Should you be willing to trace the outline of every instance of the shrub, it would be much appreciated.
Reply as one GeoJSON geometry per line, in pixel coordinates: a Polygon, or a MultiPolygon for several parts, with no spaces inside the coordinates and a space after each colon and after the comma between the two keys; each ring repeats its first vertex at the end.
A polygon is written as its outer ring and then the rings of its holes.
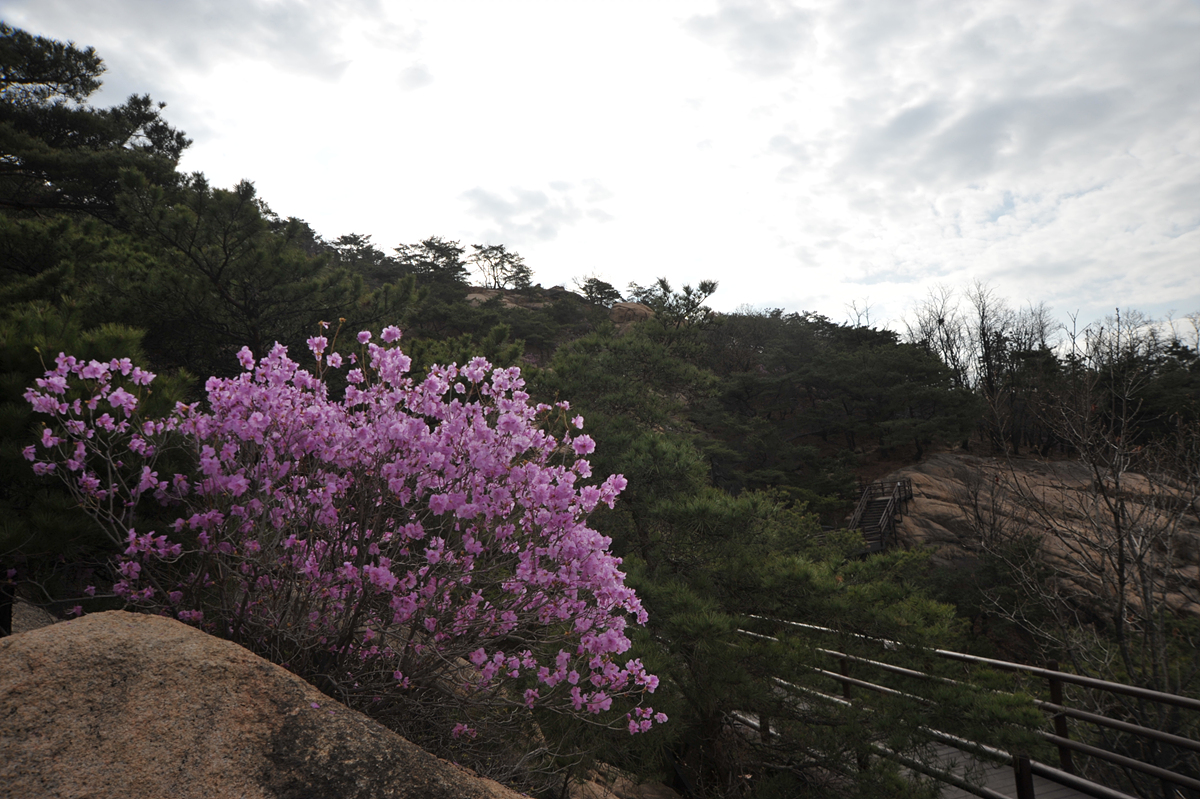
{"type": "Polygon", "coordinates": [[[494,369],[481,357],[464,366],[433,367],[424,381],[411,378],[396,328],[387,328],[380,346],[364,331],[348,357],[333,351],[324,335],[309,339],[317,369],[301,369],[278,343],[261,361],[243,347],[239,377],[207,380],[207,405],[179,406],[167,418],[142,419],[139,410],[155,377],[124,360],[84,362],[63,354],[25,396],[36,410],[54,417],[38,444],[24,449],[38,473],[57,473],[79,501],[125,551],[114,565],[113,591],[132,605],[176,618],[231,639],[419,738],[433,728],[465,740],[496,719],[496,708],[540,708],[642,732],[666,717],[639,703],[658,684],[637,659],[625,661],[627,617],[645,622],[645,613],[608,548],[609,540],[585,525],[585,517],[599,502],[611,505],[626,483],[619,474],[595,484],[586,455],[595,447],[578,416],[568,421],[568,403],[531,405],[518,369],[494,369]],[[192,468],[160,475],[164,464],[183,455],[192,468]],[[174,519],[168,528],[142,529],[147,519],[162,519],[164,507],[174,519]],[[346,388],[335,400],[325,379],[336,373],[346,388]],[[622,719],[613,702],[635,705],[622,719]]]}

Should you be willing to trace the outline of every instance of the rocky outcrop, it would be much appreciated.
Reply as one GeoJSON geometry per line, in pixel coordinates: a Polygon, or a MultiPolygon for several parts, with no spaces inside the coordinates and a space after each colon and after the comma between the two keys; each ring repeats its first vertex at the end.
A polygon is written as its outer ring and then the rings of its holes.
{"type": "Polygon", "coordinates": [[[527,310],[543,307],[544,303],[520,295],[503,289],[472,287],[466,297],[466,301],[473,306],[477,307],[498,297],[501,308],[513,308],[527,310]]]}
{"type": "MultiPolygon", "coordinates": [[[[1088,545],[1090,488],[1095,477],[1087,466],[1077,461],[1028,458],[985,458],[959,452],[943,452],[889,474],[885,480],[911,478],[914,496],[895,533],[900,544],[928,546],[934,550],[934,563],[956,569],[977,556],[985,546],[1028,536],[1040,537],[1046,562],[1062,580],[1073,583],[1079,592],[1094,594],[1100,590],[1094,577],[1083,573],[1071,546],[1088,545]]],[[[1171,530],[1172,552],[1163,584],[1165,607],[1173,612],[1200,615],[1200,606],[1192,598],[1200,584],[1200,528],[1194,516],[1182,518],[1171,530]]],[[[1123,498],[1133,509],[1147,504],[1155,488],[1143,476],[1125,473],[1123,498]]]]}
{"type": "Polygon", "coordinates": [[[601,764],[597,769],[589,771],[587,780],[581,783],[571,783],[569,790],[569,799],[680,799],[680,794],[660,782],[638,783],[630,776],[613,767],[601,764]]]}
{"type": "Polygon", "coordinates": [[[584,302],[583,298],[558,285],[549,289],[535,288],[526,290],[502,289],[479,287],[471,287],[465,299],[471,305],[477,307],[498,298],[500,307],[508,309],[535,310],[542,309],[564,295],[571,295],[580,302],[584,302]]]}
{"type": "Polygon", "coordinates": [[[649,306],[636,302],[621,302],[613,305],[609,312],[609,320],[618,325],[640,322],[654,317],[655,313],[649,306]]]}
{"type": "MultiPolygon", "coordinates": [[[[897,539],[903,544],[932,546],[941,558],[947,560],[979,552],[982,543],[980,534],[969,510],[971,492],[981,485],[996,484],[1001,472],[1003,462],[959,453],[937,453],[918,463],[888,474],[884,480],[911,479],[913,486],[913,497],[897,529],[897,539]]],[[[1010,508],[1009,517],[1015,510],[1010,508]]]]}
{"type": "Polygon", "coordinates": [[[114,799],[217,797],[325,799],[492,797],[514,799],[519,795],[431,755],[373,721],[331,699],[297,677],[237,646],[166,618],[115,611],[93,615],[0,639],[0,795],[14,797],[114,799]]]}

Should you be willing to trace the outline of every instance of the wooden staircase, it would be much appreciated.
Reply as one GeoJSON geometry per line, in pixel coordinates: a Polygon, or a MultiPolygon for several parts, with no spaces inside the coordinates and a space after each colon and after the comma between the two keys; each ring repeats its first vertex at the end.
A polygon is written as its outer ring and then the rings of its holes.
{"type": "Polygon", "coordinates": [[[864,486],[862,496],[847,529],[861,529],[870,553],[884,551],[893,541],[895,526],[907,508],[907,502],[913,498],[912,481],[906,478],[901,480],[887,481],[878,481],[864,486]]]}

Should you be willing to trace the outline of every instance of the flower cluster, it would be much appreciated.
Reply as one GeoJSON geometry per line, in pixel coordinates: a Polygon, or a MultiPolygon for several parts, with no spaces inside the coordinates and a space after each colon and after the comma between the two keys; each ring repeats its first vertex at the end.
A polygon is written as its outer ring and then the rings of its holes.
{"type": "MultiPolygon", "coordinates": [[[[25,398],[56,421],[25,454],[40,474],[56,472],[125,550],[116,564],[115,592],[127,600],[224,634],[304,675],[319,674],[347,695],[439,695],[467,703],[480,697],[585,716],[607,712],[615,699],[638,703],[658,684],[637,659],[621,661],[629,618],[643,624],[646,615],[602,537],[584,519],[600,503],[611,506],[626,482],[619,474],[594,483],[586,456],[595,448],[577,416],[566,425],[567,404],[531,404],[518,369],[495,369],[480,357],[463,366],[433,367],[423,381],[408,376],[409,360],[395,344],[401,332],[390,326],[375,344],[369,331],[357,334],[358,350],[343,358],[323,335],[308,340],[318,368],[306,371],[278,344],[260,361],[246,347],[237,355],[244,371],[236,378],[207,380],[207,405],[180,406],[166,419],[142,420],[138,407],[154,376],[123,361],[85,363],[63,354],[25,398]],[[176,517],[166,533],[137,531],[147,503],[176,517]],[[159,475],[165,455],[187,456],[192,468],[159,475]],[[343,394],[334,399],[324,377],[345,367],[343,394]],[[546,429],[557,418],[566,432],[558,439],[546,429]]],[[[666,717],[640,705],[626,716],[632,733],[666,717]]]]}

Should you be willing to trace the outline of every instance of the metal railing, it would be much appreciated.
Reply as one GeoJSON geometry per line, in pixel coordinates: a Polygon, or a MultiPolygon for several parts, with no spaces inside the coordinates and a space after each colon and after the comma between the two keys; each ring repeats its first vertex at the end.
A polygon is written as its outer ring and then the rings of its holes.
{"type": "Polygon", "coordinates": [[[871,551],[886,550],[894,528],[895,517],[898,512],[902,513],[908,501],[913,498],[912,480],[906,477],[899,480],[887,481],[877,481],[864,486],[859,502],[847,527],[852,530],[863,527],[863,516],[871,504],[886,498],[887,502],[882,511],[877,530],[863,528],[864,536],[878,533],[878,547],[871,542],[871,551]]]}
{"type": "MultiPolygon", "coordinates": [[[[1018,799],[1035,799],[1032,774],[1101,799],[1132,799],[1126,794],[1078,775],[1072,753],[1078,753],[1189,791],[1175,796],[1200,796],[1200,779],[1072,739],[1067,723],[1068,718],[1134,735],[1200,756],[1200,741],[1069,706],[1064,703],[1062,687],[1066,684],[1200,713],[1199,699],[1059,671],[1056,663],[1045,668],[937,649],[928,651],[936,657],[1026,675],[1047,681],[1051,702],[1033,698],[1033,704],[1048,715],[1055,732],[1033,729],[1033,733],[1058,749],[1060,768],[1055,768],[1018,753],[1007,753],[980,742],[959,741],[952,744],[983,758],[1014,768],[1018,799]]],[[[833,697],[783,681],[779,683],[829,701],[851,702],[854,688],[926,702],[933,701],[849,674],[849,664],[902,676],[959,684],[956,680],[833,650],[817,648],[817,652],[840,662],[838,671],[809,667],[813,671],[841,684],[842,698],[833,697]]],[[[953,774],[896,754],[880,751],[882,755],[892,757],[908,767],[979,796],[995,799],[1004,796],[989,788],[975,785],[953,774]]],[[[837,632],[828,628],[783,620],[754,618],[823,633],[837,632]]],[[[886,650],[904,646],[898,642],[854,636],[879,643],[886,650]]],[[[926,731],[933,739],[945,741],[955,737],[932,729],[926,731]]],[[[742,630],[745,635],[769,639],[773,637],[742,630]]]]}

